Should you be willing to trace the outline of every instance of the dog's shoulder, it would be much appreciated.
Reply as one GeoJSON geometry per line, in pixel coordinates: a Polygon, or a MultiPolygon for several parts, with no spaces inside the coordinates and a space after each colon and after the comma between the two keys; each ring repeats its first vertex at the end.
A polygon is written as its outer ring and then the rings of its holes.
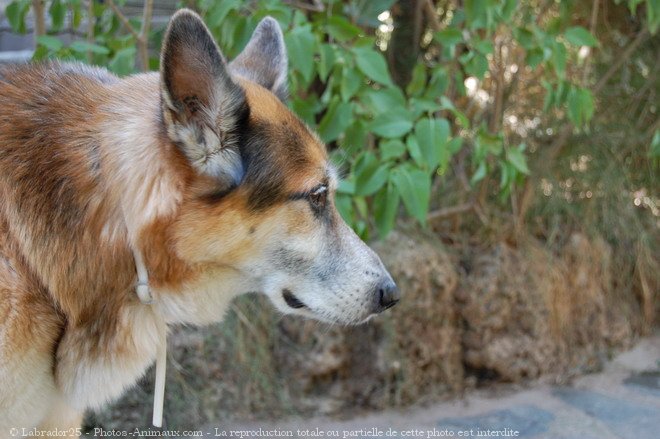
{"type": "Polygon", "coordinates": [[[78,62],[62,62],[55,60],[47,60],[49,61],[21,64],[16,64],[0,65],[0,87],[4,85],[11,85],[15,87],[37,87],[41,84],[53,85],[67,80],[90,81],[108,85],[117,83],[120,79],[106,69],[101,67],[88,65],[78,62]]]}

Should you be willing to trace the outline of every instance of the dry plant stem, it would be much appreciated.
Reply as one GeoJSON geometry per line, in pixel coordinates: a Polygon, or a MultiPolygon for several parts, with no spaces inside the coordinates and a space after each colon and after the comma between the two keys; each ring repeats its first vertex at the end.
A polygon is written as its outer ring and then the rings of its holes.
{"type": "Polygon", "coordinates": [[[116,5],[113,0],[107,0],[108,4],[122,24],[132,35],[136,40],[140,37],[137,32],[130,23],[126,17],[116,5]]]}
{"type": "Polygon", "coordinates": [[[142,23],[137,44],[138,48],[138,54],[140,61],[142,71],[149,71],[149,65],[148,40],[150,26],[153,12],[153,0],[145,0],[143,12],[142,23]]]}
{"type": "MultiPolygon", "coordinates": [[[[87,38],[87,42],[93,45],[94,41],[95,16],[94,13],[94,0],[88,0],[88,9],[87,38]]],[[[87,54],[87,60],[90,65],[93,61],[93,53],[88,49],[87,54]]]]}
{"type": "Polygon", "coordinates": [[[496,50],[496,68],[497,70],[493,76],[494,94],[495,97],[494,108],[491,120],[490,128],[492,133],[499,132],[502,126],[503,111],[504,103],[504,90],[505,86],[504,71],[505,68],[503,58],[503,48],[502,50],[503,42],[498,40],[496,50]]]}
{"type": "MultiPolygon", "coordinates": [[[[45,15],[44,0],[33,0],[32,3],[35,22],[35,26],[34,31],[35,37],[45,35],[46,31],[45,22],[45,15]]],[[[35,45],[36,43],[36,37],[35,39],[35,45]]]]}
{"type": "Polygon", "coordinates": [[[450,217],[474,210],[474,203],[470,202],[471,203],[465,203],[454,206],[438,209],[429,213],[427,217],[429,222],[450,217]]]}
{"type": "Polygon", "coordinates": [[[296,8],[313,12],[325,12],[325,7],[320,0],[312,0],[311,4],[293,0],[289,0],[284,2],[296,8]]]}
{"type": "Polygon", "coordinates": [[[608,81],[623,65],[641,44],[646,40],[649,35],[648,30],[642,30],[636,37],[626,48],[621,55],[616,58],[617,60],[596,84],[593,90],[594,94],[600,92],[604,87],[608,81]]]}
{"type": "Polygon", "coordinates": [[[430,26],[433,30],[437,32],[437,31],[441,30],[441,25],[437,17],[437,13],[434,5],[431,0],[424,0],[423,3],[424,12],[430,26]]]}
{"type": "Polygon", "coordinates": [[[529,177],[525,182],[519,204],[519,209],[517,215],[517,221],[520,226],[522,226],[525,220],[526,214],[530,207],[533,199],[533,189],[534,185],[529,177]]]}
{"type": "Polygon", "coordinates": [[[148,36],[153,10],[153,0],[145,0],[143,11],[142,24],[141,28],[139,32],[133,27],[128,19],[117,6],[113,0],[107,0],[109,5],[122,24],[131,34],[136,39],[138,68],[142,71],[147,71],[149,68],[148,43],[148,36]]]}
{"type": "MultiPolygon", "coordinates": [[[[597,23],[600,1],[598,0],[594,0],[592,7],[592,13],[590,21],[590,33],[595,36],[595,30],[597,23]]],[[[582,74],[582,84],[586,86],[587,79],[591,70],[591,66],[590,57],[586,57],[584,68],[582,74]]]]}

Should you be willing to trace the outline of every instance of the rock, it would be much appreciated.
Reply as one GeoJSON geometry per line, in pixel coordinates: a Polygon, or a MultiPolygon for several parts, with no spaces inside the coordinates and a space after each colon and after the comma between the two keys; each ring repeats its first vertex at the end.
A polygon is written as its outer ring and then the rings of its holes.
{"type": "Polygon", "coordinates": [[[610,273],[612,269],[609,247],[601,240],[590,241],[582,235],[574,233],[559,254],[554,254],[532,241],[515,248],[504,243],[476,252],[471,261],[471,271],[464,277],[460,287],[461,313],[466,325],[463,335],[466,365],[474,375],[492,379],[515,382],[525,378],[534,378],[545,374],[572,373],[597,369],[612,346],[625,346],[632,338],[631,326],[622,315],[612,311],[626,303],[613,296],[610,273]]]}
{"type": "Polygon", "coordinates": [[[646,439],[657,438],[657,433],[660,428],[660,418],[657,411],[650,407],[605,395],[589,390],[584,390],[566,387],[555,390],[554,395],[567,403],[597,419],[606,425],[620,437],[646,439]]]}

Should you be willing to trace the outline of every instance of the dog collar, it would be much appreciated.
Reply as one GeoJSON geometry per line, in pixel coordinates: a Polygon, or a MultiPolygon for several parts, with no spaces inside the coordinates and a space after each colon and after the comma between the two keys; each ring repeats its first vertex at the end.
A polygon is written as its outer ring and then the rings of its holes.
{"type": "MultiPolygon", "coordinates": [[[[166,347],[167,327],[164,321],[159,325],[162,332],[157,348],[154,396],[152,424],[156,427],[162,427],[165,382],[166,374],[166,347]]],[[[136,293],[142,304],[151,305],[155,303],[149,284],[148,273],[141,254],[138,250],[133,249],[137,275],[136,293]]]]}

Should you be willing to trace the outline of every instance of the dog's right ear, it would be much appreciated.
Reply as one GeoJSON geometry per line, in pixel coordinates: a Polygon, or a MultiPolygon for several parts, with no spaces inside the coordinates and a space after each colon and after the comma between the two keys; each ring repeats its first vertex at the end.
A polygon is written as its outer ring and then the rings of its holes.
{"type": "Polygon", "coordinates": [[[198,171],[217,178],[228,187],[239,185],[243,175],[242,161],[232,132],[246,112],[245,96],[243,91],[232,79],[228,71],[227,64],[212,36],[199,16],[191,10],[182,9],[173,16],[164,37],[160,66],[161,80],[162,109],[168,136],[180,147],[191,163],[198,171]]]}

